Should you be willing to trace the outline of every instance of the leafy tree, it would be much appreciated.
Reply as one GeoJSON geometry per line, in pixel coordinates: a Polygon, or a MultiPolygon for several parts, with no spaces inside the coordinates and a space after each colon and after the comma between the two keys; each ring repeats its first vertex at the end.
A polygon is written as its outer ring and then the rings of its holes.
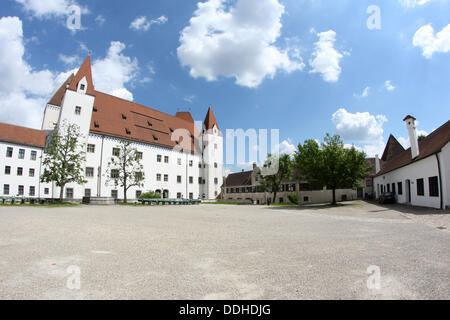
{"type": "MultiPolygon", "coordinates": [[[[291,179],[292,169],[292,162],[290,156],[286,154],[279,157],[274,156],[269,154],[264,164],[262,172],[266,171],[264,169],[276,167],[278,164],[278,169],[272,174],[268,175],[260,174],[260,187],[265,191],[273,193],[273,202],[275,202],[277,193],[280,191],[280,187],[283,181],[291,179]]],[[[271,170],[266,170],[269,172],[271,170]]]]}
{"type": "Polygon", "coordinates": [[[48,143],[45,149],[43,164],[44,169],[41,178],[41,182],[48,183],[55,182],[56,186],[60,187],[60,201],[63,202],[64,189],[67,184],[72,183],[83,184],[87,182],[84,178],[84,172],[83,165],[85,162],[84,144],[82,143],[83,137],[78,126],[64,121],[62,125],[54,130],[52,134],[49,136],[48,143]]]}
{"type": "Polygon", "coordinates": [[[116,147],[112,157],[108,163],[107,184],[112,181],[117,188],[119,186],[123,188],[124,196],[124,202],[127,203],[127,192],[130,188],[135,186],[139,187],[143,186],[145,178],[141,161],[142,155],[136,148],[131,148],[131,141],[122,140],[116,147]]]}
{"type": "Polygon", "coordinates": [[[424,141],[422,140],[426,139],[427,136],[425,135],[421,135],[418,137],[418,141],[424,141]]]}
{"type": "Polygon", "coordinates": [[[359,182],[366,178],[369,174],[370,170],[366,165],[366,153],[358,151],[353,145],[350,149],[344,147],[344,144],[339,135],[332,136],[327,134],[321,146],[314,140],[308,140],[302,145],[300,144],[294,158],[294,164],[298,171],[312,184],[324,185],[331,189],[333,194],[333,205],[336,204],[336,189],[359,186],[359,182]]]}

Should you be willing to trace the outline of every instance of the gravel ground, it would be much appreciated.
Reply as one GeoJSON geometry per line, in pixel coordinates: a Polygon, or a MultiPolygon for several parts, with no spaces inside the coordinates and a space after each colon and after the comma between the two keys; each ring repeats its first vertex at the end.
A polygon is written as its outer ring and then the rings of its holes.
{"type": "Polygon", "coordinates": [[[86,206],[63,208],[0,207],[0,299],[450,299],[450,231],[438,227],[449,226],[448,215],[422,215],[423,209],[414,209],[400,206],[382,206],[356,201],[334,208],[315,206],[301,209],[248,206],[229,206],[217,205],[149,207],[98,207],[86,206]],[[367,289],[368,266],[379,266],[381,273],[381,289],[367,289]],[[80,269],[80,290],[69,290],[67,283],[73,283],[76,267],[80,269]]]}

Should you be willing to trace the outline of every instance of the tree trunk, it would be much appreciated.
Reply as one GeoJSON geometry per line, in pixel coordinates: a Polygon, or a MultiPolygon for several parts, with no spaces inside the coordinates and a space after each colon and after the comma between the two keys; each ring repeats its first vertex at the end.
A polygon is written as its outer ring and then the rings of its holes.
{"type": "Polygon", "coordinates": [[[63,202],[64,190],[65,185],[62,185],[61,187],[59,200],[61,201],[59,202],[63,202]]]}
{"type": "Polygon", "coordinates": [[[332,192],[333,196],[333,200],[332,205],[336,205],[337,204],[336,199],[336,189],[337,188],[333,187],[332,192]]]}
{"type": "Polygon", "coordinates": [[[276,191],[274,192],[273,203],[276,203],[276,198],[277,192],[276,191]]]}

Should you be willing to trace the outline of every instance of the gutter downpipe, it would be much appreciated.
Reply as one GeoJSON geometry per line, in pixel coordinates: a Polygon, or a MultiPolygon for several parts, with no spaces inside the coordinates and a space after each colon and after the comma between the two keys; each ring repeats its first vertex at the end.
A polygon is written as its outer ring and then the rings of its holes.
{"type": "Polygon", "coordinates": [[[440,161],[438,153],[436,153],[436,156],[438,168],[439,180],[440,198],[440,209],[443,210],[443,196],[442,179],[441,168],[440,161]]]}

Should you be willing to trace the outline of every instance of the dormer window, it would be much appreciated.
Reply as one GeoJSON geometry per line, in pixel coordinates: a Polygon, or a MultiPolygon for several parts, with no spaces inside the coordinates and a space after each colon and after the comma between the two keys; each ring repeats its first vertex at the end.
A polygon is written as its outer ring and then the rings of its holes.
{"type": "Polygon", "coordinates": [[[157,136],[155,135],[153,135],[153,137],[154,141],[158,141],[159,140],[157,136]]]}
{"type": "Polygon", "coordinates": [[[127,127],[125,130],[127,135],[130,135],[131,133],[131,132],[127,127]]]}
{"type": "Polygon", "coordinates": [[[125,114],[122,114],[122,119],[124,120],[128,119],[127,118],[125,114]]]}
{"type": "Polygon", "coordinates": [[[175,131],[171,128],[169,128],[171,133],[173,133],[175,131]]]}
{"type": "Polygon", "coordinates": [[[148,126],[152,127],[152,123],[149,121],[147,121],[148,126]]]}
{"type": "Polygon", "coordinates": [[[97,128],[99,128],[99,124],[96,120],[94,123],[94,127],[97,128]]]}
{"type": "Polygon", "coordinates": [[[98,111],[97,107],[94,106],[93,108],[93,112],[97,112],[98,111]]]}

